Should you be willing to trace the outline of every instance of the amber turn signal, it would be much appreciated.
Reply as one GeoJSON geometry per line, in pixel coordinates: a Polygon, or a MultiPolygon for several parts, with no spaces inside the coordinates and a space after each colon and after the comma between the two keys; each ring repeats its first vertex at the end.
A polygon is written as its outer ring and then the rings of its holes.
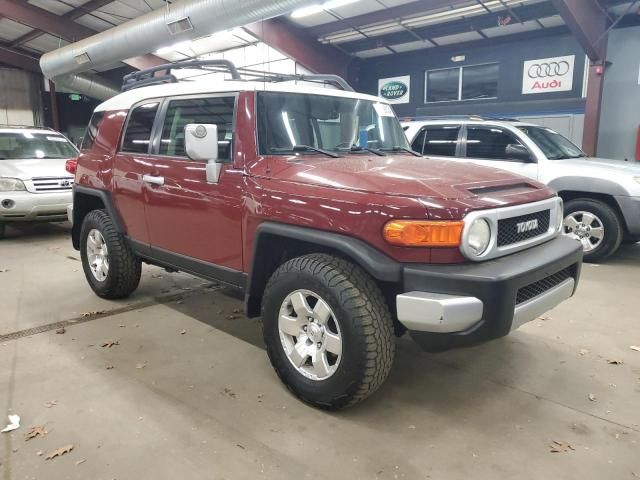
{"type": "Polygon", "coordinates": [[[411,220],[394,220],[385,224],[383,234],[386,241],[391,244],[401,246],[424,247],[456,247],[460,245],[464,222],[460,221],[433,221],[411,220]]]}

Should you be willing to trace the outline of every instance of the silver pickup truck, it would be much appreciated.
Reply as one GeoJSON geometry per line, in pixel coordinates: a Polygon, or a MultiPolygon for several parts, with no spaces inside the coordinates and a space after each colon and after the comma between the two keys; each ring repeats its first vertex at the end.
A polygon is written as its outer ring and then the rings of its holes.
{"type": "Polygon", "coordinates": [[[506,170],[543,182],[558,191],[565,203],[564,233],[580,241],[583,246],[585,261],[593,262],[602,260],[614,253],[623,242],[636,242],[640,240],[640,165],[629,162],[589,157],[579,148],[563,136],[548,128],[514,120],[492,120],[470,117],[463,119],[434,119],[402,123],[406,134],[414,150],[426,156],[476,163],[506,170]]]}

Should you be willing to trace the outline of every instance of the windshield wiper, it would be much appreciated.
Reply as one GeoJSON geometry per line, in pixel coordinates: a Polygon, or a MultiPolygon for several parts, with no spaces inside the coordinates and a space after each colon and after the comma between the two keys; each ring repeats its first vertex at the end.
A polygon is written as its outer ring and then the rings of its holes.
{"type": "Polygon", "coordinates": [[[373,153],[376,155],[381,156],[386,156],[386,154],[380,150],[371,148],[369,147],[365,147],[354,145],[348,148],[350,149],[347,151],[352,152],[361,152],[365,151],[373,153]]]}
{"type": "Polygon", "coordinates": [[[382,148],[379,150],[384,151],[388,151],[397,152],[402,151],[410,154],[417,157],[421,157],[423,156],[419,153],[409,148],[401,146],[394,146],[390,148],[382,148]]]}
{"type": "Polygon", "coordinates": [[[311,146],[307,145],[294,145],[291,150],[294,152],[309,152],[311,151],[320,153],[328,156],[334,158],[339,158],[339,155],[335,153],[326,150],[311,146]]]}

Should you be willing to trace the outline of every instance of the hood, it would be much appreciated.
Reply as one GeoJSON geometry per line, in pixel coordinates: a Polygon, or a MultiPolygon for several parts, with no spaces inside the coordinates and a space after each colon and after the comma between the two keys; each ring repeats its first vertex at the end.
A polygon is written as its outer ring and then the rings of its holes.
{"type": "Polygon", "coordinates": [[[65,163],[67,159],[18,159],[16,160],[0,160],[0,176],[5,177],[19,178],[24,181],[39,177],[72,177],[65,169],[65,163]]]}
{"type": "Polygon", "coordinates": [[[560,160],[554,160],[552,161],[576,168],[580,167],[584,169],[586,167],[599,169],[610,172],[617,172],[631,175],[640,176],[640,162],[618,160],[595,157],[587,157],[583,158],[560,160]]]}
{"type": "Polygon", "coordinates": [[[383,194],[426,198],[463,199],[477,196],[479,192],[509,190],[519,190],[520,194],[528,190],[539,190],[545,188],[544,185],[506,171],[465,162],[456,162],[404,155],[398,155],[382,157],[357,154],[334,159],[323,156],[308,155],[291,158],[281,169],[273,169],[272,176],[276,179],[336,188],[383,194]]]}

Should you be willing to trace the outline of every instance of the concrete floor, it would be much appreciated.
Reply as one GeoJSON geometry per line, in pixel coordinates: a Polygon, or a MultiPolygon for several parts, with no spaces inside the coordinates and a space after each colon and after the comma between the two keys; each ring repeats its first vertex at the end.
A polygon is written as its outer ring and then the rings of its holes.
{"type": "Polygon", "coordinates": [[[273,373],[261,343],[260,323],[233,312],[243,306],[235,295],[188,276],[146,267],[140,289],[127,301],[109,302],[96,298],[86,284],[77,253],[70,246],[68,226],[42,225],[8,229],[9,237],[0,242],[0,272],[0,300],[0,416],[15,412],[22,417],[21,429],[0,435],[0,477],[7,479],[281,479],[298,478],[367,479],[634,479],[640,476],[640,353],[628,347],[640,344],[637,294],[640,290],[640,245],[628,246],[604,266],[586,265],[578,294],[543,319],[532,322],[506,338],[482,346],[435,355],[422,354],[407,337],[398,340],[398,357],[387,383],[369,400],[345,412],[327,413],[309,408],[291,396],[273,373]],[[44,425],[49,435],[25,442],[25,432],[36,425],[44,425]],[[46,454],[69,443],[75,447],[68,455],[45,461],[46,454]],[[567,442],[575,449],[562,453],[550,453],[552,441],[567,442]],[[100,347],[107,341],[118,341],[112,348],[100,347]],[[66,324],[64,335],[54,330],[66,324]],[[86,312],[105,312],[87,317],[86,312]]]}

